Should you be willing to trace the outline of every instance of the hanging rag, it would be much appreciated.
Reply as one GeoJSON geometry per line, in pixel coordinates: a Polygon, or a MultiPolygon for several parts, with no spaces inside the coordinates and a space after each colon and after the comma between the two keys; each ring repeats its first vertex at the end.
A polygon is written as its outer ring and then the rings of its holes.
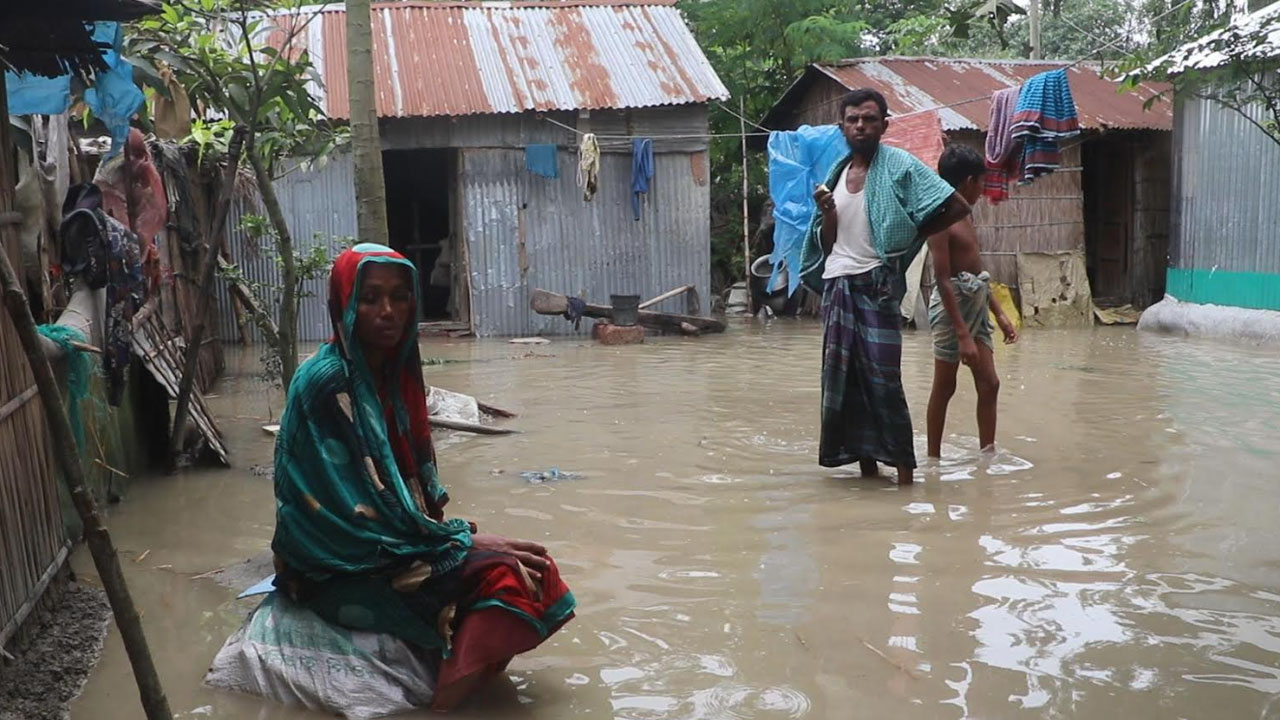
{"type": "Polygon", "coordinates": [[[1059,140],[1077,135],[1080,131],[1076,108],[1065,70],[1058,69],[1033,76],[1022,87],[1012,121],[1012,136],[1023,141],[1019,174],[1021,183],[1025,184],[1060,167],[1061,159],[1059,140]]]}
{"type": "Polygon", "coordinates": [[[140,241],[144,272],[151,292],[158,290],[161,272],[158,244],[169,220],[169,204],[163,182],[142,132],[135,128],[129,132],[126,154],[101,164],[93,180],[103,192],[103,209],[108,215],[128,225],[130,200],[134,210],[132,228],[140,241]]]}
{"type": "Polygon", "coordinates": [[[132,321],[134,314],[145,301],[147,288],[143,276],[138,239],[128,228],[102,211],[102,192],[90,182],[72,186],[64,203],[64,219],[59,234],[63,243],[62,253],[64,273],[88,284],[91,289],[106,288],[106,315],[104,327],[103,366],[109,405],[118,406],[122,398],[132,351],[132,321]]]}
{"type": "Polygon", "coordinates": [[[992,99],[985,150],[986,175],[984,185],[984,194],[992,204],[998,203],[1008,198],[1008,185],[1013,173],[1017,170],[1011,167],[1011,161],[1019,155],[1017,151],[1019,143],[1013,137],[1013,118],[1020,95],[1020,88],[1012,87],[995,92],[992,99]]]}
{"type": "Polygon", "coordinates": [[[534,174],[549,179],[555,179],[559,178],[558,163],[558,150],[555,144],[535,144],[525,147],[526,170],[534,174]]]}
{"type": "Polygon", "coordinates": [[[592,133],[587,133],[582,137],[579,147],[579,165],[577,175],[578,185],[583,188],[585,201],[591,201],[597,191],[600,165],[600,149],[596,136],[592,133]]]}
{"type": "Polygon", "coordinates": [[[107,316],[104,331],[103,367],[106,378],[107,399],[110,405],[118,407],[122,399],[132,355],[132,328],[134,315],[142,306],[146,298],[146,288],[137,238],[127,227],[113,218],[105,217],[106,230],[107,272],[107,316]]]}
{"type": "Polygon", "coordinates": [[[89,340],[78,330],[69,326],[52,324],[37,326],[38,332],[58,345],[63,352],[66,364],[67,391],[66,400],[68,419],[73,431],[77,446],[82,452],[85,448],[85,431],[81,411],[81,402],[88,396],[92,365],[86,352],[76,347],[72,343],[85,343],[89,340]]]}
{"type": "Polygon", "coordinates": [[[188,94],[176,77],[171,69],[166,67],[160,71],[160,78],[164,84],[164,92],[155,93],[152,112],[156,137],[182,142],[190,133],[192,113],[191,103],[188,94]]]}
{"type": "Polygon", "coordinates": [[[635,138],[633,142],[632,175],[631,189],[634,219],[638,221],[641,219],[641,194],[647,194],[654,174],[654,160],[652,140],[647,138],[635,138]]]}
{"type": "Polygon", "coordinates": [[[579,331],[581,320],[584,316],[585,309],[587,304],[585,300],[575,297],[569,297],[567,300],[567,308],[564,314],[565,319],[573,323],[574,330],[579,331]]]}

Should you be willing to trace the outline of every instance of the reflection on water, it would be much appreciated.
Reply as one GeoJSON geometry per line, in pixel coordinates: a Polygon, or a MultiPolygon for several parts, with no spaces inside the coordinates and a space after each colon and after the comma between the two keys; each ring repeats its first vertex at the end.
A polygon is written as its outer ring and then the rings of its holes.
{"type": "MultiPolygon", "coordinates": [[[[521,435],[495,438],[453,436],[442,442],[441,460],[457,513],[489,530],[536,539],[549,545],[582,605],[579,618],[539,650],[512,663],[509,682],[466,709],[458,717],[671,719],[880,717],[1280,717],[1280,575],[1274,550],[1279,544],[1280,378],[1271,352],[1139,335],[1123,330],[1029,333],[1021,345],[996,351],[1003,382],[998,451],[985,455],[976,448],[973,391],[964,383],[954,402],[942,459],[921,465],[922,482],[907,488],[815,466],[820,337],[815,326],[779,323],[696,340],[661,340],[622,350],[564,340],[551,356],[521,357],[501,342],[427,342],[423,354],[461,361],[427,368],[428,381],[519,411],[521,435]],[[570,468],[578,478],[531,485],[519,473],[544,468],[570,468]]],[[[188,718],[319,718],[198,686],[215,651],[252,606],[229,589],[191,576],[239,562],[266,549],[273,523],[270,480],[250,468],[270,463],[271,441],[259,427],[280,401],[253,378],[255,353],[246,352],[212,401],[236,454],[237,468],[138,481],[110,519],[119,546],[144,562],[125,562],[175,711],[188,718]]],[[[78,718],[136,718],[136,694],[115,634],[74,715],[78,718]]],[[[904,381],[921,431],[932,366],[927,337],[912,335],[904,351],[904,381]]]]}

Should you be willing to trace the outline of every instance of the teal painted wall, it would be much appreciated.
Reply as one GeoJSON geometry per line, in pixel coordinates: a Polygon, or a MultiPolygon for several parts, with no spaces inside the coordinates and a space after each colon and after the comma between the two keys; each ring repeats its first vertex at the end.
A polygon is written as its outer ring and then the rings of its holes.
{"type": "Polygon", "coordinates": [[[1167,275],[1167,293],[1181,301],[1280,311],[1280,274],[1215,270],[1169,268],[1167,275]]]}

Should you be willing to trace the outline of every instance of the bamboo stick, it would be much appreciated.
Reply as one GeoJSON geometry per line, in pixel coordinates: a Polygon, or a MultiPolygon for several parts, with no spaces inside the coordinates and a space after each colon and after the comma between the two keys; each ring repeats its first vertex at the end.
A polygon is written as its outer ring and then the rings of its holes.
{"type": "MultiPolygon", "coordinates": [[[[85,485],[85,473],[75,443],[72,430],[51,365],[41,349],[40,336],[21,285],[4,249],[16,240],[12,227],[0,228],[0,236],[4,242],[0,250],[0,280],[5,304],[16,328],[39,390],[54,445],[55,455],[74,505],[85,526],[85,537],[96,567],[101,577],[134,672],[147,720],[172,720],[172,715],[147,643],[139,614],[128,589],[112,539],[98,511],[96,502],[85,485]]],[[[11,210],[13,200],[9,156],[12,147],[8,122],[0,122],[0,212],[11,210]]],[[[0,74],[0,118],[8,117],[7,90],[0,74]]]]}
{"type": "Polygon", "coordinates": [[[196,320],[181,368],[182,374],[176,404],[169,446],[172,467],[181,443],[190,406],[192,390],[198,368],[201,343],[205,332],[211,301],[214,293],[212,288],[227,217],[234,190],[234,185],[240,156],[246,141],[246,128],[238,125],[231,138],[227,158],[227,164],[218,202],[207,238],[207,246],[200,270],[199,300],[196,320]]]}
{"type": "Polygon", "coordinates": [[[694,290],[695,285],[685,285],[674,289],[641,303],[637,308],[642,310],[660,303],[664,301],[694,290]]]}
{"type": "Polygon", "coordinates": [[[52,579],[68,558],[69,544],[64,543],[61,549],[28,593],[27,598],[12,617],[0,631],[0,649],[4,646],[26,619],[39,601],[52,579]]]}

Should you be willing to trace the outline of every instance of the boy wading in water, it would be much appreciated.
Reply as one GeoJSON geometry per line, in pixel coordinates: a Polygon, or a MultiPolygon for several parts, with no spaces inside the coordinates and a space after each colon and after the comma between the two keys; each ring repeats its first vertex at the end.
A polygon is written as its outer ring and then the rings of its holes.
{"type": "MultiPolygon", "coordinates": [[[[935,458],[941,457],[941,446],[948,404],[955,392],[958,367],[961,362],[971,368],[978,396],[977,417],[981,449],[988,450],[994,446],[999,382],[993,359],[993,331],[988,310],[995,315],[1007,345],[1018,341],[1017,331],[990,293],[988,273],[983,270],[975,228],[968,217],[928,239],[937,282],[929,307],[929,320],[933,335],[935,360],[934,379],[928,410],[928,456],[935,458]]],[[[982,194],[985,168],[983,157],[969,147],[951,146],[945,150],[939,161],[939,172],[969,204],[976,203],[982,194]]]]}

